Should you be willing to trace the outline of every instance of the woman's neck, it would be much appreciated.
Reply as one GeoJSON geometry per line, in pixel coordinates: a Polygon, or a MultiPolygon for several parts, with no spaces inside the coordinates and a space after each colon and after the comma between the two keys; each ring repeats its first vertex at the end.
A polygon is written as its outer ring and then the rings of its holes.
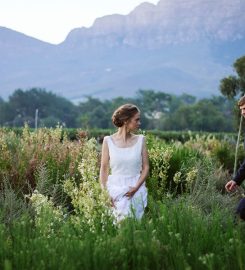
{"type": "Polygon", "coordinates": [[[132,137],[132,136],[131,132],[127,130],[127,128],[123,126],[124,127],[120,127],[117,132],[116,134],[118,139],[121,139],[125,142],[132,137]]]}

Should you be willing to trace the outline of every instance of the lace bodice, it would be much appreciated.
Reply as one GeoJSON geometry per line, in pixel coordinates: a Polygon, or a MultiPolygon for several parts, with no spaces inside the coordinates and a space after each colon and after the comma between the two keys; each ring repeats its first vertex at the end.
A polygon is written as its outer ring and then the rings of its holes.
{"type": "Polygon", "coordinates": [[[142,169],[142,144],[144,136],[142,135],[138,135],[137,141],[133,146],[124,148],[119,147],[115,145],[110,135],[105,137],[109,150],[110,163],[111,173],[113,175],[117,175],[134,176],[140,174],[142,169]]]}

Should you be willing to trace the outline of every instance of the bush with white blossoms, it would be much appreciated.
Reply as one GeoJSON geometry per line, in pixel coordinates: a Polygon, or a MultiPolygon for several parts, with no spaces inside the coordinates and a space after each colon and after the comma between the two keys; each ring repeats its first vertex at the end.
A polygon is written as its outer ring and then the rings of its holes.
{"type": "Polygon", "coordinates": [[[198,169],[194,167],[192,168],[190,168],[192,169],[188,171],[186,175],[186,179],[187,187],[191,188],[197,177],[198,173],[198,169]]]}
{"type": "Polygon", "coordinates": [[[32,195],[31,196],[27,196],[29,199],[34,209],[35,213],[35,224],[41,234],[46,236],[48,237],[52,234],[53,234],[55,229],[57,229],[57,227],[61,225],[61,224],[64,219],[64,214],[61,207],[56,207],[52,201],[52,198],[49,199],[48,197],[43,195],[36,190],[32,193],[32,195]]]}
{"type": "Polygon", "coordinates": [[[71,216],[71,221],[81,230],[88,228],[92,232],[99,230],[105,230],[107,226],[113,225],[113,218],[112,211],[110,205],[110,199],[107,192],[104,190],[102,190],[98,181],[99,170],[98,161],[98,154],[96,148],[96,142],[93,138],[84,142],[84,144],[82,156],[82,160],[78,167],[81,175],[81,181],[78,185],[73,179],[69,179],[64,182],[63,187],[65,192],[70,196],[72,204],[74,208],[74,215],[71,216]]]}
{"type": "Polygon", "coordinates": [[[181,182],[181,178],[182,174],[179,170],[178,172],[176,172],[173,178],[174,183],[177,185],[181,182]]]}
{"type": "Polygon", "coordinates": [[[168,172],[170,166],[169,162],[171,158],[173,151],[174,150],[170,147],[156,144],[152,148],[148,150],[149,154],[150,166],[151,168],[149,177],[148,184],[150,191],[156,192],[158,194],[154,194],[161,200],[162,196],[166,191],[168,172]]]}
{"type": "Polygon", "coordinates": [[[194,168],[188,168],[187,173],[185,170],[176,172],[174,175],[173,180],[176,186],[176,192],[179,186],[182,194],[184,191],[191,192],[193,184],[194,184],[198,173],[197,168],[193,167],[194,168]]]}

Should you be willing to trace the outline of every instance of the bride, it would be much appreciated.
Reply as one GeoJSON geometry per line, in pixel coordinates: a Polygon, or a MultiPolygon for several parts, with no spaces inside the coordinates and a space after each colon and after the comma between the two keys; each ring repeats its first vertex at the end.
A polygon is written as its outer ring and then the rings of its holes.
{"type": "Polygon", "coordinates": [[[100,172],[100,182],[102,189],[107,189],[111,198],[114,214],[118,221],[123,219],[128,216],[133,216],[139,219],[143,216],[144,210],[147,204],[147,190],[145,186],[145,181],[149,171],[149,166],[148,155],[146,147],[145,139],[143,135],[135,135],[133,132],[139,129],[140,123],[140,111],[137,106],[130,104],[125,104],[118,108],[112,115],[112,123],[118,128],[117,132],[110,136],[106,136],[103,141],[100,172]]]}

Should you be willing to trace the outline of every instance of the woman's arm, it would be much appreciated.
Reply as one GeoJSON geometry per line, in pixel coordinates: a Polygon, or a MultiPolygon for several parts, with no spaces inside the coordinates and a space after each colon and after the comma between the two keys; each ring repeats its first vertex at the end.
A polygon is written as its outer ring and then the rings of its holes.
{"type": "Polygon", "coordinates": [[[105,138],[104,138],[102,146],[101,157],[100,175],[99,179],[102,190],[106,188],[106,183],[108,178],[109,172],[109,151],[107,142],[105,138]]]}
{"type": "Polygon", "coordinates": [[[142,171],[139,179],[135,187],[131,187],[129,191],[124,195],[131,198],[137,191],[140,187],[145,181],[149,173],[149,163],[148,152],[146,147],[145,138],[143,138],[142,153],[142,171]]]}

